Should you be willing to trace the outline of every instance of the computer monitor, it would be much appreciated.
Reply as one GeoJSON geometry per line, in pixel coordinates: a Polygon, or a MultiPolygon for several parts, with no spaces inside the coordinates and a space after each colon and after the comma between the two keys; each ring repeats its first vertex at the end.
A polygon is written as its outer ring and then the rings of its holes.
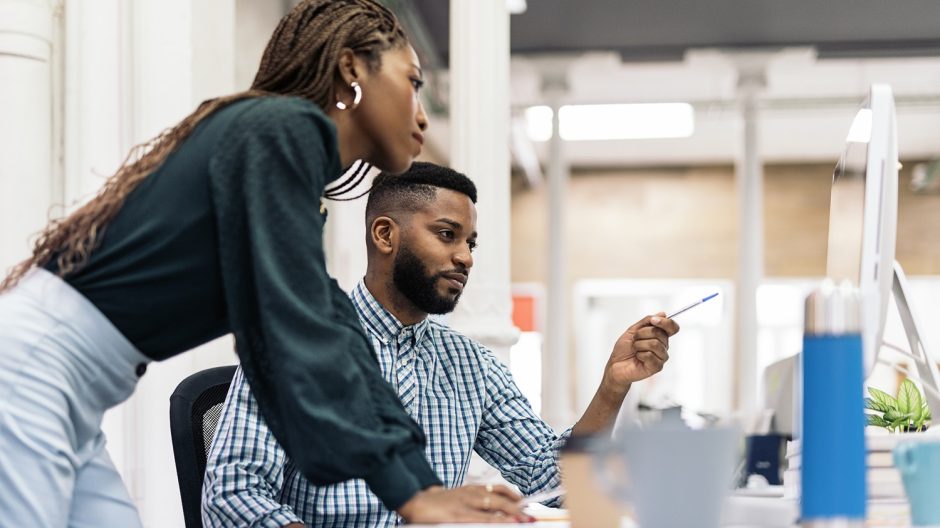
{"type": "Polygon", "coordinates": [[[895,248],[898,184],[895,109],[890,87],[883,85],[873,85],[870,94],[856,114],[847,136],[845,149],[834,170],[832,183],[827,261],[827,276],[836,280],[848,279],[859,288],[862,300],[861,315],[865,371],[867,375],[874,366],[882,339],[891,289],[895,248]]]}
{"type": "Polygon", "coordinates": [[[866,378],[878,360],[878,352],[884,346],[883,333],[892,292],[910,344],[909,354],[917,367],[917,377],[925,387],[928,403],[934,416],[940,416],[940,399],[937,394],[940,384],[937,366],[923,342],[916,319],[908,303],[908,286],[902,269],[895,259],[895,247],[898,205],[898,162],[895,105],[890,86],[875,84],[855,116],[846,139],[845,150],[834,171],[832,184],[827,261],[827,276],[837,281],[848,279],[859,288],[862,303],[860,318],[866,378]]]}

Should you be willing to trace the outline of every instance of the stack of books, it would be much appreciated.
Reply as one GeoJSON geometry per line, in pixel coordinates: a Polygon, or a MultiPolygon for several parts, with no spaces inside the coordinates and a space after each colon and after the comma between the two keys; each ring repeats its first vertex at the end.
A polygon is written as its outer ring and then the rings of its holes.
{"type": "MultiPolygon", "coordinates": [[[[892,450],[901,441],[913,439],[917,433],[880,434],[871,432],[866,435],[867,491],[869,499],[906,499],[900,472],[894,467],[892,450]]],[[[799,440],[788,442],[786,451],[787,467],[783,475],[784,497],[796,499],[800,498],[800,481],[801,445],[799,440]]]]}

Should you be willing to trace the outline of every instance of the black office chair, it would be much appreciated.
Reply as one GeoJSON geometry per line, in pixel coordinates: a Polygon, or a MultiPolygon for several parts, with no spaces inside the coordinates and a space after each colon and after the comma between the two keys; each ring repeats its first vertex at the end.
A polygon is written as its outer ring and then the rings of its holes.
{"type": "Polygon", "coordinates": [[[201,515],[201,489],[209,451],[215,430],[236,366],[225,366],[207,369],[190,375],[179,384],[170,398],[170,421],[172,441],[185,523],[186,528],[202,528],[201,515]]]}

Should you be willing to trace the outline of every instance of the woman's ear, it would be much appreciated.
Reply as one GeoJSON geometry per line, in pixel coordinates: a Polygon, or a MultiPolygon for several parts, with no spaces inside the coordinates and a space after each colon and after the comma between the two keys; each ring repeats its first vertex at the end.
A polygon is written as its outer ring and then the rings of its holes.
{"type": "Polygon", "coordinates": [[[380,216],[373,220],[370,231],[370,241],[378,253],[385,255],[391,255],[396,251],[399,239],[399,227],[395,221],[389,217],[385,216],[380,216]]]}
{"type": "Polygon", "coordinates": [[[357,57],[351,48],[344,48],[339,52],[338,67],[338,77],[342,84],[347,87],[353,82],[361,82],[361,77],[364,71],[364,63],[361,58],[357,57]]]}

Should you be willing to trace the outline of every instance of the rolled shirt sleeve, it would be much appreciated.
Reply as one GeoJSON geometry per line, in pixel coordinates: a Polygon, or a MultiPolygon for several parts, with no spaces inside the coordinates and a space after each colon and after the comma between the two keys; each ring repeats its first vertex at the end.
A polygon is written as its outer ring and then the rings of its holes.
{"type": "MultiPolygon", "coordinates": [[[[486,461],[501,472],[504,478],[519,487],[524,495],[551,490],[561,485],[561,477],[558,464],[559,453],[570,435],[570,428],[558,435],[540,418],[536,415],[528,401],[513,380],[508,368],[488,350],[482,349],[483,364],[487,366],[486,387],[487,392],[485,407],[474,450],[486,461]]],[[[554,499],[545,503],[551,506],[559,506],[562,499],[554,499]]]]}

